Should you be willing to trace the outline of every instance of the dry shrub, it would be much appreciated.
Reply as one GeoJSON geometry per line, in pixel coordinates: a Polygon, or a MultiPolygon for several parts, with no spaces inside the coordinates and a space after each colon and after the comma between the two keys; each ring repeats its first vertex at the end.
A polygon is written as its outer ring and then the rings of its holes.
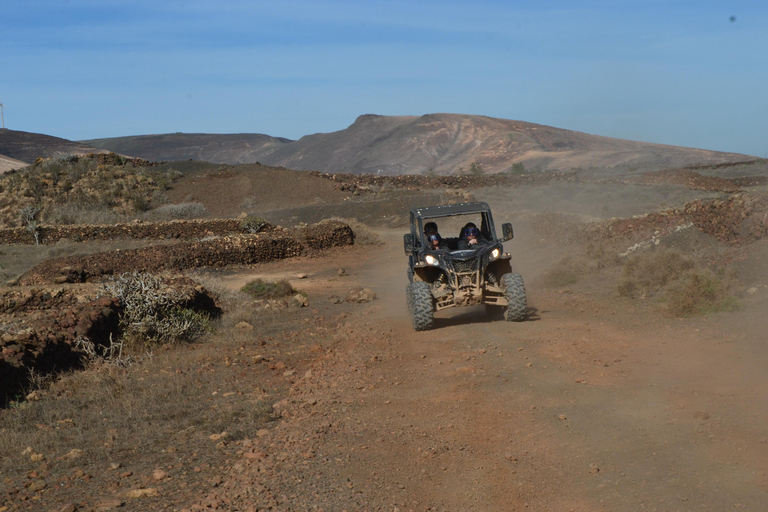
{"type": "Polygon", "coordinates": [[[355,245],[366,246],[379,246],[384,244],[384,243],[380,236],[369,226],[353,218],[348,218],[332,217],[321,221],[317,224],[322,224],[332,222],[339,222],[347,225],[353,230],[353,242],[355,245]]]}
{"type": "Polygon", "coordinates": [[[158,221],[164,221],[182,219],[194,219],[206,217],[209,213],[203,204],[198,202],[190,202],[192,203],[169,204],[160,206],[148,212],[148,217],[153,220],[158,221]]]}
{"type": "Polygon", "coordinates": [[[663,296],[670,314],[683,317],[726,311],[730,312],[739,310],[741,305],[737,298],[731,294],[735,282],[733,278],[726,274],[718,275],[710,269],[698,269],[688,271],[678,280],[672,283],[663,296]]]}
{"type": "Polygon", "coordinates": [[[248,386],[224,382],[219,372],[211,371],[221,366],[225,357],[236,357],[232,347],[216,344],[194,345],[182,349],[164,350],[127,368],[95,363],[87,370],[63,375],[46,389],[43,400],[22,403],[14,409],[5,410],[0,417],[0,471],[5,477],[22,477],[40,465],[21,453],[27,446],[51,461],[56,461],[54,471],[65,473],[75,467],[90,466],[106,473],[111,462],[145,456],[150,451],[158,461],[158,465],[171,464],[182,458],[216,460],[218,450],[208,436],[226,431],[230,440],[252,437],[273,420],[271,406],[253,384],[248,386]],[[244,391],[242,398],[236,400],[218,391],[223,389],[244,391]],[[69,461],[65,456],[73,448],[84,450],[82,457],[69,461]],[[175,446],[178,451],[165,453],[168,446],[175,446]]]}
{"type": "Polygon", "coordinates": [[[620,295],[632,298],[658,297],[669,312],[675,316],[689,316],[724,311],[734,311],[740,308],[740,303],[732,293],[737,284],[735,277],[728,271],[716,271],[703,265],[692,257],[674,249],[657,248],[654,250],[637,253],[628,259],[623,270],[623,275],[618,284],[618,291],[620,295]]]}
{"type": "Polygon", "coordinates": [[[71,225],[87,224],[92,225],[108,225],[127,222],[131,217],[116,213],[113,209],[102,206],[91,206],[72,203],[65,203],[51,208],[45,219],[48,224],[71,225]]]}
{"type": "Polygon", "coordinates": [[[166,343],[194,341],[209,330],[210,318],[207,313],[183,307],[188,298],[179,294],[177,290],[169,287],[159,277],[146,273],[133,272],[119,275],[111,282],[104,285],[105,292],[119,300],[123,308],[120,318],[120,325],[124,339],[130,344],[148,347],[166,343]]]}
{"type": "Polygon", "coordinates": [[[618,290],[620,295],[633,298],[652,296],[664,288],[670,283],[677,280],[686,272],[696,267],[696,263],[689,257],[676,250],[664,249],[657,249],[633,254],[624,264],[623,275],[618,284],[618,290]]]}
{"type": "Polygon", "coordinates": [[[287,280],[280,280],[272,282],[260,279],[256,279],[248,283],[240,289],[242,292],[256,299],[275,299],[290,296],[298,293],[287,280]]]}
{"type": "Polygon", "coordinates": [[[247,216],[241,220],[240,227],[243,232],[252,234],[260,232],[269,228],[270,224],[263,217],[255,216],[247,216]]]}
{"type": "Polygon", "coordinates": [[[603,245],[589,244],[582,254],[571,254],[566,256],[539,276],[538,282],[546,287],[556,288],[576,284],[582,277],[594,274],[604,269],[618,264],[619,258],[615,252],[603,245]]]}

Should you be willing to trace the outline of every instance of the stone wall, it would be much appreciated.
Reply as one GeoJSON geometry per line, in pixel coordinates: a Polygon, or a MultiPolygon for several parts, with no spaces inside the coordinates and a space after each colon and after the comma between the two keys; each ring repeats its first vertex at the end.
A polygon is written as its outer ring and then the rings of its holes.
{"type": "MultiPolygon", "coordinates": [[[[239,219],[214,219],[210,220],[182,220],[162,222],[134,222],[125,224],[105,225],[41,225],[37,228],[39,244],[54,244],[61,240],[69,240],[77,242],[84,241],[123,239],[182,239],[203,238],[208,236],[244,233],[243,221],[239,219]]],[[[36,240],[32,232],[23,227],[0,229],[0,245],[16,245],[35,244],[36,240]]],[[[270,225],[265,225],[263,230],[268,231],[272,229],[270,225]]]]}

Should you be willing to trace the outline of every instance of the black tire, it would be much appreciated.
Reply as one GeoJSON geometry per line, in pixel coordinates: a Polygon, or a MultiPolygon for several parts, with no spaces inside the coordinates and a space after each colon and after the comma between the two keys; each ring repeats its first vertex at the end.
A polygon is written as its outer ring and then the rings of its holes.
{"type": "Polygon", "coordinates": [[[412,292],[413,284],[414,283],[409,283],[406,287],[406,304],[409,315],[412,315],[413,309],[413,301],[412,297],[413,291],[412,292]]]}
{"type": "Polygon", "coordinates": [[[501,285],[505,290],[505,294],[508,304],[504,311],[504,319],[507,321],[514,321],[518,322],[526,320],[527,316],[527,301],[524,283],[521,274],[509,273],[501,276],[501,285]]]}
{"type": "Polygon", "coordinates": [[[432,328],[434,323],[434,312],[433,299],[430,286],[428,283],[421,281],[411,283],[407,287],[407,301],[410,313],[412,318],[413,326],[416,331],[424,331],[432,328]]]}

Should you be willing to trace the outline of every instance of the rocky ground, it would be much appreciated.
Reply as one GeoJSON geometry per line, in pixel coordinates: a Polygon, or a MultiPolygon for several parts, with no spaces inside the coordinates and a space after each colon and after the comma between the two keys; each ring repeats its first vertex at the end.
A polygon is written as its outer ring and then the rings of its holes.
{"type": "MultiPolygon", "coordinates": [[[[530,320],[521,324],[489,321],[481,307],[440,312],[433,332],[414,333],[402,300],[405,283],[401,230],[383,229],[384,246],[340,246],[300,257],[189,274],[202,283],[213,277],[221,290],[236,290],[253,278],[286,279],[306,293],[307,306],[262,302],[224,315],[220,336],[191,345],[184,361],[170,348],[135,366],[136,374],[99,367],[39,389],[0,413],[3,430],[0,511],[205,510],[575,510],[761,510],[768,495],[766,431],[765,333],[768,277],[759,267],[766,249],[768,201],[763,190],[677,171],[648,179],[727,195],[707,196],[634,218],[591,220],[578,228],[577,242],[610,238],[653,244],[686,223],[724,247],[741,251],[739,272],[748,293],[742,311],[681,320],[660,314],[654,303],[624,299],[599,282],[555,290],[529,285],[530,320]],[[56,408],[95,388],[104,390],[99,400],[61,411],[56,408]],[[165,402],[139,407],[132,403],[150,389],[168,389],[165,402]],[[133,415],[128,423],[113,404],[133,415]]],[[[48,311],[70,311],[55,331],[77,333],[94,314],[75,305],[86,304],[103,311],[111,305],[83,300],[86,284],[65,283],[65,292],[9,288],[3,300],[5,330],[22,314],[44,318],[48,311]]],[[[516,266],[530,284],[552,252],[570,250],[575,240],[550,236],[574,230],[547,217],[547,230],[524,227],[510,245],[516,266]]],[[[62,275],[61,268],[90,269],[83,258],[49,263],[41,283],[62,275]]],[[[383,185],[371,177],[370,183],[340,181],[339,192],[364,195],[383,185]]],[[[497,202],[498,184],[489,192],[462,185],[462,193],[497,202]]],[[[153,261],[140,251],[128,259],[153,261]]],[[[114,255],[100,254],[104,269],[114,255]]],[[[152,251],[180,251],[184,244],[152,251]]]]}

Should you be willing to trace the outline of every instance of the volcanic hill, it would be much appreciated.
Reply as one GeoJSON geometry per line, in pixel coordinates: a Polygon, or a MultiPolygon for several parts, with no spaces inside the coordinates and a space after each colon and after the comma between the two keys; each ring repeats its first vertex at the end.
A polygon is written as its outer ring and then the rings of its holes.
{"type": "Polygon", "coordinates": [[[13,168],[18,168],[33,162],[38,157],[47,158],[59,155],[81,155],[91,153],[104,153],[109,152],[85,144],[47,135],[7,129],[0,129],[0,172],[4,172],[13,168]]]}
{"type": "Polygon", "coordinates": [[[493,173],[518,170],[549,170],[569,170],[573,168],[616,168],[649,170],[694,165],[705,165],[752,160],[751,156],[610,138],[520,121],[456,114],[431,114],[420,116],[396,116],[362,115],[348,128],[336,132],[307,135],[296,141],[257,134],[167,134],[88,140],[82,143],[123,154],[153,160],[174,160],[193,159],[225,164],[253,162],[299,170],[384,175],[415,174],[493,173]]]}

